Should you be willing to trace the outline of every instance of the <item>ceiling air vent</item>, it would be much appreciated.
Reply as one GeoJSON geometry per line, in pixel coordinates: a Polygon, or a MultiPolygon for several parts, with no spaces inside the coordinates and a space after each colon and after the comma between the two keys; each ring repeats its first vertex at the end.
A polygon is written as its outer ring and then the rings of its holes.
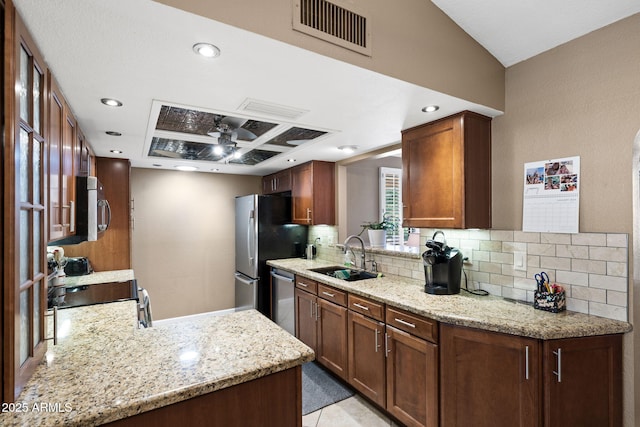
{"type": "Polygon", "coordinates": [[[324,0],[294,0],[294,6],[293,29],[371,57],[370,32],[365,14],[353,11],[353,5],[344,5],[338,0],[331,2],[324,0]]]}

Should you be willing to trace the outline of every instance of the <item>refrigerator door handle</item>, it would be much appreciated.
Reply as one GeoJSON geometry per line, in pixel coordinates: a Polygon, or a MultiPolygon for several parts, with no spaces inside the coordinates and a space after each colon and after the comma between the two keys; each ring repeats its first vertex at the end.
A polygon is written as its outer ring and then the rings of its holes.
{"type": "Polygon", "coordinates": [[[235,278],[239,281],[247,285],[253,285],[256,281],[257,283],[257,279],[246,279],[246,276],[240,273],[235,273],[235,278]]]}
{"type": "Polygon", "coordinates": [[[248,258],[251,265],[255,264],[254,263],[254,259],[253,255],[254,253],[254,249],[251,245],[255,246],[255,239],[251,238],[256,236],[254,236],[254,231],[253,223],[255,219],[254,212],[253,210],[249,212],[248,228],[247,233],[247,242],[248,258]]]}

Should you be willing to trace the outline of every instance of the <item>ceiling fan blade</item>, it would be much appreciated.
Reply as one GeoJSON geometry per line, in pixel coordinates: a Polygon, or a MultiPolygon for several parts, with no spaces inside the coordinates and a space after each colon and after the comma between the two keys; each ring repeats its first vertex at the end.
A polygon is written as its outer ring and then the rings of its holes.
{"type": "Polygon", "coordinates": [[[237,134],[237,138],[247,141],[251,141],[257,138],[257,136],[252,132],[243,128],[238,128],[233,132],[237,134]]]}
{"type": "Polygon", "coordinates": [[[214,131],[216,132],[207,132],[207,135],[213,137],[213,138],[217,138],[221,136],[223,134],[220,132],[214,131]]]}
{"type": "Polygon", "coordinates": [[[289,140],[285,142],[290,145],[295,145],[295,146],[303,144],[309,141],[310,140],[289,140]]]}
{"type": "Polygon", "coordinates": [[[152,154],[158,156],[174,158],[183,158],[183,156],[179,153],[171,151],[164,150],[158,149],[154,149],[153,151],[152,149],[152,154]]]}
{"type": "Polygon", "coordinates": [[[234,128],[239,128],[245,124],[248,120],[246,119],[238,118],[229,116],[225,116],[220,122],[221,123],[226,124],[230,127],[236,129],[234,128]]]}

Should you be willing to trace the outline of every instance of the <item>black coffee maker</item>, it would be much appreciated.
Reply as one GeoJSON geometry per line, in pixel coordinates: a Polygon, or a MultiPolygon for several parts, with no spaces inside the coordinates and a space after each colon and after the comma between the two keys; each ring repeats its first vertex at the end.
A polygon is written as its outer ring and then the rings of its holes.
{"type": "Polygon", "coordinates": [[[456,294],[460,293],[460,285],[463,260],[463,255],[458,249],[447,246],[445,237],[443,231],[437,231],[433,234],[432,239],[426,241],[427,250],[422,255],[426,279],[425,292],[431,294],[441,295],[456,294]],[[443,242],[434,240],[438,234],[442,234],[443,242]]]}

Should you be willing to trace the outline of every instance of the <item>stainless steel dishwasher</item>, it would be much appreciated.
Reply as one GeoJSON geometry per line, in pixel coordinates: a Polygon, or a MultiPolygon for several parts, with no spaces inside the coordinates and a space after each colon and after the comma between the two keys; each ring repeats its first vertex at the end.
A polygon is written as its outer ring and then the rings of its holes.
{"type": "Polygon", "coordinates": [[[284,270],[272,268],[271,272],[272,284],[272,319],[280,326],[291,334],[295,336],[295,311],[294,288],[294,274],[284,270]]]}

